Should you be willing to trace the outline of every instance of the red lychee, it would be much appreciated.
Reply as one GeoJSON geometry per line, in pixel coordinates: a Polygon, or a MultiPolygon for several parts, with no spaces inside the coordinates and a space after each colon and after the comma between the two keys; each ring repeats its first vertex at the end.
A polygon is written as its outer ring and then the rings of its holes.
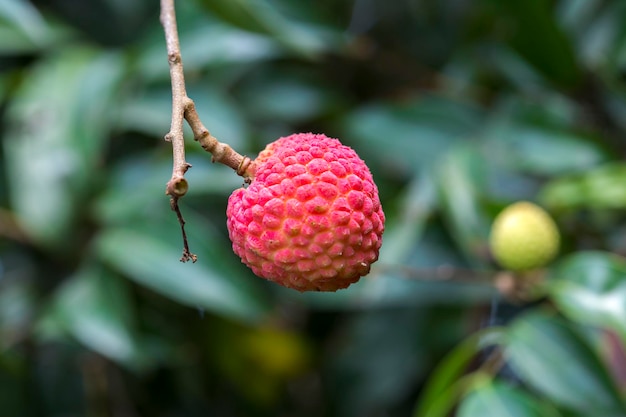
{"type": "Polygon", "coordinates": [[[321,134],[303,133],[281,138],[268,145],[254,161],[255,173],[249,186],[235,190],[228,200],[227,224],[234,251],[255,274],[289,288],[301,291],[333,291],[347,287],[369,272],[371,264],[377,260],[382,240],[385,218],[380,202],[377,188],[368,167],[353,149],[343,145],[337,140],[321,134]]]}

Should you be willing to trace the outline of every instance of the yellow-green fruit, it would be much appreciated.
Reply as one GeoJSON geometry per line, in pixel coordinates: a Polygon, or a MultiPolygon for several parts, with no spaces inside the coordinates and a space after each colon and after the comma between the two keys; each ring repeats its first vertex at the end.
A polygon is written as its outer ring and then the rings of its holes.
{"type": "Polygon", "coordinates": [[[492,226],[490,241],[490,245],[493,256],[502,267],[514,271],[522,271],[536,269],[546,264],[554,258],[558,251],[560,240],[558,229],[555,223],[548,213],[538,206],[529,202],[518,202],[507,207],[497,216],[492,226]]]}

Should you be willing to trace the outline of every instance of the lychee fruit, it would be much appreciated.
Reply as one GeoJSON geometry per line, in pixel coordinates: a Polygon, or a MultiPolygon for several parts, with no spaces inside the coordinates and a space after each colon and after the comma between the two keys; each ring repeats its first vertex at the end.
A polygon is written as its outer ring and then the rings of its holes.
{"type": "Polygon", "coordinates": [[[253,162],[253,173],[249,187],[235,190],[227,202],[227,226],[234,251],[257,276],[300,291],[333,291],[347,287],[369,273],[371,264],[377,260],[382,241],[385,218],[380,202],[377,188],[367,166],[354,150],[323,134],[302,133],[280,138],[266,147],[253,162]]]}
{"type": "Polygon", "coordinates": [[[558,229],[554,221],[546,211],[533,203],[522,201],[513,204],[505,208],[495,219],[491,229],[490,242],[491,251],[496,261],[503,267],[512,271],[526,271],[536,269],[545,265],[555,257],[559,249],[560,239],[558,229]]]}

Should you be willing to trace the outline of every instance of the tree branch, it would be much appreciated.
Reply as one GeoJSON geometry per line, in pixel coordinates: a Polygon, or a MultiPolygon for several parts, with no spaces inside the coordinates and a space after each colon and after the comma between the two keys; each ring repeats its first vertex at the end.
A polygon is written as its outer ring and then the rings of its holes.
{"type": "Polygon", "coordinates": [[[165,32],[166,44],[172,89],[172,116],[170,130],[164,138],[172,143],[173,155],[173,166],[172,175],[166,186],[166,194],[170,196],[172,209],[176,212],[182,232],[184,247],[183,255],[180,261],[185,262],[189,260],[196,261],[197,257],[189,251],[187,239],[184,227],[185,223],[178,205],[178,200],[186,194],[189,187],[184,175],[191,166],[185,159],[185,148],[183,126],[183,120],[187,121],[192,130],[195,140],[199,142],[204,149],[212,154],[212,161],[221,163],[230,167],[239,175],[249,182],[254,174],[254,165],[248,157],[240,155],[228,145],[220,142],[214,137],[210,133],[201,121],[197,113],[194,102],[187,96],[174,3],[174,0],[161,0],[161,9],[160,20],[165,32]]]}

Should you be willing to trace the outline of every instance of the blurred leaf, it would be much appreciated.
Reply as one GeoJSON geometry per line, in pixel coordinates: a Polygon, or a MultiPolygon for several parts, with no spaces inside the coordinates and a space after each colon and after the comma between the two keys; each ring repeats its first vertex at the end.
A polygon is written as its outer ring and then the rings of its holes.
{"type": "Polygon", "coordinates": [[[433,267],[425,267],[420,269],[401,266],[386,268],[382,265],[375,264],[371,273],[349,288],[336,293],[310,292],[301,294],[290,291],[285,293],[285,298],[297,301],[304,301],[312,308],[319,310],[342,311],[356,311],[392,308],[411,308],[440,305],[455,306],[474,306],[478,304],[488,302],[494,295],[494,287],[486,282],[472,282],[470,278],[465,282],[448,283],[442,276],[446,277],[446,263],[441,268],[433,267]]]}
{"type": "MultiPolygon", "coordinates": [[[[172,161],[168,158],[164,160],[159,160],[150,155],[144,155],[123,161],[116,165],[107,179],[106,189],[96,200],[93,205],[93,212],[97,221],[102,224],[109,225],[127,224],[151,215],[156,211],[164,209],[163,204],[169,205],[168,200],[164,193],[165,184],[169,178],[172,161]]],[[[189,191],[194,191],[195,187],[191,187],[189,191]]]]}
{"type": "Polygon", "coordinates": [[[28,357],[22,353],[16,350],[3,350],[0,353],[0,387],[2,390],[2,404],[3,412],[12,415],[28,415],[27,413],[33,410],[32,403],[28,390],[28,357]]]}
{"type": "Polygon", "coordinates": [[[551,273],[550,292],[557,306],[571,319],[584,324],[611,328],[619,334],[622,340],[626,343],[626,260],[613,254],[601,252],[579,252],[570,256],[560,263],[557,269],[551,273]]]}
{"type": "Polygon", "coordinates": [[[480,127],[482,116],[478,109],[462,103],[435,97],[427,97],[401,104],[376,103],[359,108],[345,119],[345,137],[352,137],[361,142],[364,154],[377,163],[384,163],[389,171],[411,176],[416,166],[432,166],[445,151],[462,139],[470,138],[480,127]]]}
{"type": "Polygon", "coordinates": [[[484,380],[473,390],[469,394],[461,403],[456,415],[459,417],[556,417],[560,415],[557,410],[539,402],[536,398],[518,388],[497,381],[489,380],[484,380]]]}
{"type": "Polygon", "coordinates": [[[497,45],[490,45],[481,52],[484,57],[481,61],[483,65],[487,65],[498,71],[504,77],[518,89],[523,92],[532,92],[536,93],[543,92],[546,87],[546,82],[539,70],[533,66],[515,51],[510,49],[505,45],[495,44],[497,45]]]}
{"type": "Polygon", "coordinates": [[[201,4],[216,15],[221,19],[234,25],[250,31],[271,34],[273,25],[286,25],[284,17],[269,3],[265,1],[253,2],[246,0],[237,0],[235,1],[202,1],[201,4]]]}
{"type": "Polygon", "coordinates": [[[272,39],[262,35],[243,31],[221,23],[214,22],[197,27],[192,31],[186,31],[181,39],[181,47],[184,52],[185,68],[192,71],[212,66],[230,64],[242,65],[272,59],[282,55],[282,51],[272,39]],[[211,38],[211,42],[206,41],[211,38]]]}
{"type": "Polygon", "coordinates": [[[13,208],[22,226],[36,242],[46,246],[61,249],[66,242],[82,198],[93,182],[95,172],[94,167],[100,161],[102,149],[109,130],[112,126],[108,117],[119,82],[123,74],[123,63],[118,55],[79,49],[72,49],[42,61],[27,76],[27,80],[15,94],[8,111],[9,129],[3,142],[5,149],[10,192],[13,208]]]}
{"type": "Polygon", "coordinates": [[[584,206],[586,202],[583,184],[578,178],[572,177],[561,177],[546,184],[539,194],[539,200],[547,207],[553,210],[568,209],[572,209],[584,206]]]}
{"type": "Polygon", "coordinates": [[[163,89],[146,91],[139,94],[134,94],[123,101],[118,109],[117,123],[119,128],[125,130],[138,132],[159,138],[163,138],[170,128],[172,107],[172,94],[170,89],[161,88],[163,89]]]}
{"type": "Polygon", "coordinates": [[[256,71],[257,75],[241,86],[241,96],[240,100],[250,117],[258,118],[270,121],[274,123],[279,122],[295,123],[321,116],[345,102],[345,98],[337,94],[322,80],[310,76],[306,73],[299,73],[292,70],[281,72],[274,69],[268,71],[256,71]]]}
{"type": "Polygon", "coordinates": [[[575,40],[581,63],[589,70],[598,70],[603,72],[607,69],[619,71],[619,46],[620,40],[623,36],[622,23],[626,17],[626,8],[623,2],[618,1],[586,0],[578,0],[574,1],[564,1],[559,3],[559,12],[563,27],[568,31],[571,38],[575,40]]]}
{"type": "Polygon", "coordinates": [[[550,176],[582,171],[590,168],[605,160],[605,153],[596,145],[573,133],[525,124],[520,124],[511,120],[496,124],[488,133],[488,138],[485,142],[485,147],[491,158],[506,166],[510,166],[522,171],[534,174],[550,176]]]}
{"type": "Polygon", "coordinates": [[[466,371],[472,360],[481,352],[488,347],[500,344],[504,335],[503,329],[496,327],[490,327],[475,333],[456,346],[438,365],[432,373],[413,411],[413,417],[445,417],[457,403],[467,387],[467,383],[463,383],[462,376],[466,371]]]}
{"type": "Polygon", "coordinates": [[[448,347],[456,339],[453,335],[460,331],[461,325],[454,314],[445,317],[445,310],[431,309],[395,309],[390,309],[365,311],[358,315],[352,315],[348,322],[344,325],[330,364],[334,371],[335,378],[328,381],[328,389],[337,399],[341,400],[334,415],[350,417],[381,414],[399,400],[412,397],[411,387],[419,376],[423,376],[428,370],[427,362],[431,360],[430,352],[442,350],[442,346],[448,347]]]}
{"type": "Polygon", "coordinates": [[[607,6],[600,15],[596,17],[590,26],[581,37],[580,48],[580,55],[582,60],[588,69],[604,68],[615,61],[614,52],[619,37],[623,35],[623,23],[626,18],[626,9],[622,1],[607,6]]]}
{"type": "Polygon", "coordinates": [[[379,264],[388,266],[401,264],[409,255],[416,242],[421,238],[428,219],[434,212],[437,201],[436,185],[432,176],[428,170],[423,169],[417,173],[403,194],[397,216],[392,222],[386,220],[384,239],[384,245],[380,248],[379,264]]]}
{"type": "Polygon", "coordinates": [[[29,334],[31,322],[38,306],[34,286],[32,282],[24,276],[20,275],[14,278],[0,277],[0,310],[0,351],[6,349],[19,342],[29,334]]]}
{"type": "MultiPolygon", "coordinates": [[[[189,26],[181,27],[180,40],[182,54],[186,73],[192,73],[216,66],[235,65],[245,68],[245,64],[252,64],[280,56],[282,52],[277,43],[267,36],[248,32],[238,29],[219,21],[197,19],[197,23],[190,28],[189,26]]],[[[163,45],[163,35],[159,32],[157,36],[147,39],[146,45],[138,52],[138,66],[137,71],[144,80],[154,80],[158,79],[169,80],[169,69],[163,45]]]]}
{"type": "Polygon", "coordinates": [[[502,25],[506,24],[510,43],[525,59],[541,71],[551,81],[563,87],[573,88],[579,83],[582,77],[572,45],[557,24],[550,2],[546,0],[529,0],[522,2],[496,2],[502,11],[503,20],[502,25]]]}
{"type": "Polygon", "coordinates": [[[566,322],[546,314],[538,312],[532,312],[521,317],[514,321],[509,330],[506,342],[506,354],[513,368],[524,381],[557,404],[591,415],[606,415],[626,413],[626,408],[607,370],[583,337],[566,322]]]}
{"type": "MultiPolygon", "coordinates": [[[[215,88],[203,85],[196,85],[187,83],[187,94],[193,99],[198,113],[202,121],[215,137],[237,149],[242,148],[248,133],[246,123],[240,110],[232,100],[227,95],[215,88]]],[[[163,138],[170,128],[172,103],[171,89],[153,89],[128,97],[116,110],[118,127],[129,131],[140,132],[154,137],[163,138]]],[[[198,143],[193,142],[193,134],[185,122],[185,136],[190,144],[190,148],[194,147],[199,151],[204,152],[198,143]]],[[[209,160],[211,155],[205,154],[209,160]]]]}
{"type": "Polygon", "coordinates": [[[17,52],[29,50],[44,43],[50,35],[47,24],[37,9],[28,0],[3,0],[0,4],[0,51],[5,52],[17,52]]]}
{"type": "MultiPolygon", "coordinates": [[[[626,112],[626,92],[616,88],[610,87],[605,91],[603,92],[605,109],[613,122],[622,130],[626,130],[626,120],[623,116],[626,112]]],[[[626,40],[622,42],[622,48],[626,51],[626,40]]],[[[626,53],[622,53],[623,59],[621,60],[626,61],[626,53]]]]}
{"type": "Polygon", "coordinates": [[[560,23],[563,28],[570,32],[570,36],[581,36],[584,32],[580,32],[580,28],[585,26],[596,16],[598,7],[603,3],[603,0],[571,0],[558,2],[557,9],[557,14],[560,23]]]}
{"type": "Polygon", "coordinates": [[[137,344],[136,337],[133,327],[134,321],[129,291],[126,284],[118,277],[99,267],[91,266],[80,270],[59,289],[54,298],[53,309],[51,313],[59,325],[87,347],[131,368],[139,369],[146,365],[147,358],[137,344]]]}
{"type": "MultiPolygon", "coordinates": [[[[110,225],[131,224],[139,220],[144,221],[148,220],[161,222],[162,216],[175,217],[174,213],[169,211],[169,199],[164,193],[165,185],[171,174],[171,156],[167,154],[166,159],[160,158],[156,155],[144,153],[139,156],[122,161],[111,170],[105,192],[100,195],[94,204],[93,210],[96,220],[101,223],[110,225]]],[[[231,169],[221,165],[212,163],[209,154],[201,150],[201,154],[195,155],[191,153],[186,160],[193,165],[186,175],[190,188],[186,198],[206,196],[218,196],[225,201],[231,192],[242,185],[242,180],[231,169]]],[[[160,228],[160,224],[155,224],[154,228],[160,228]]]]}
{"type": "Polygon", "coordinates": [[[442,209],[452,235],[458,245],[465,254],[468,261],[476,264],[486,257],[490,223],[485,212],[481,207],[482,191],[486,189],[487,178],[485,168],[486,161],[482,157],[474,148],[467,146],[459,146],[450,151],[442,160],[437,171],[437,180],[442,209]]]}
{"type": "Polygon", "coordinates": [[[184,264],[179,261],[181,249],[149,235],[126,228],[105,230],[97,238],[97,251],[104,260],[139,283],[181,303],[193,307],[205,308],[215,313],[240,320],[255,322],[263,319],[268,310],[261,293],[255,292],[253,286],[242,277],[222,275],[211,267],[212,259],[200,259],[196,264],[184,264]]]}
{"type": "Polygon", "coordinates": [[[597,167],[582,174],[555,179],[546,185],[540,196],[541,200],[548,206],[559,209],[593,208],[600,209],[620,209],[626,207],[626,163],[612,163],[597,167]]]}
{"type": "Polygon", "coordinates": [[[268,34],[290,49],[306,57],[311,58],[339,44],[339,37],[329,31],[301,21],[296,22],[284,15],[271,3],[266,0],[202,0],[201,4],[222,20],[247,30],[260,33],[268,34]]]}
{"type": "MultiPolygon", "coordinates": [[[[579,104],[558,91],[551,90],[547,87],[541,88],[539,97],[516,94],[506,94],[498,100],[491,115],[491,122],[498,128],[509,129],[532,128],[561,134],[579,136],[578,131],[571,128],[579,122],[582,115],[582,111],[579,104]]],[[[596,152],[601,152],[593,139],[589,140],[584,136],[578,139],[581,139],[594,147],[596,152]]],[[[494,140],[503,139],[500,135],[494,135],[494,140]]]]}

